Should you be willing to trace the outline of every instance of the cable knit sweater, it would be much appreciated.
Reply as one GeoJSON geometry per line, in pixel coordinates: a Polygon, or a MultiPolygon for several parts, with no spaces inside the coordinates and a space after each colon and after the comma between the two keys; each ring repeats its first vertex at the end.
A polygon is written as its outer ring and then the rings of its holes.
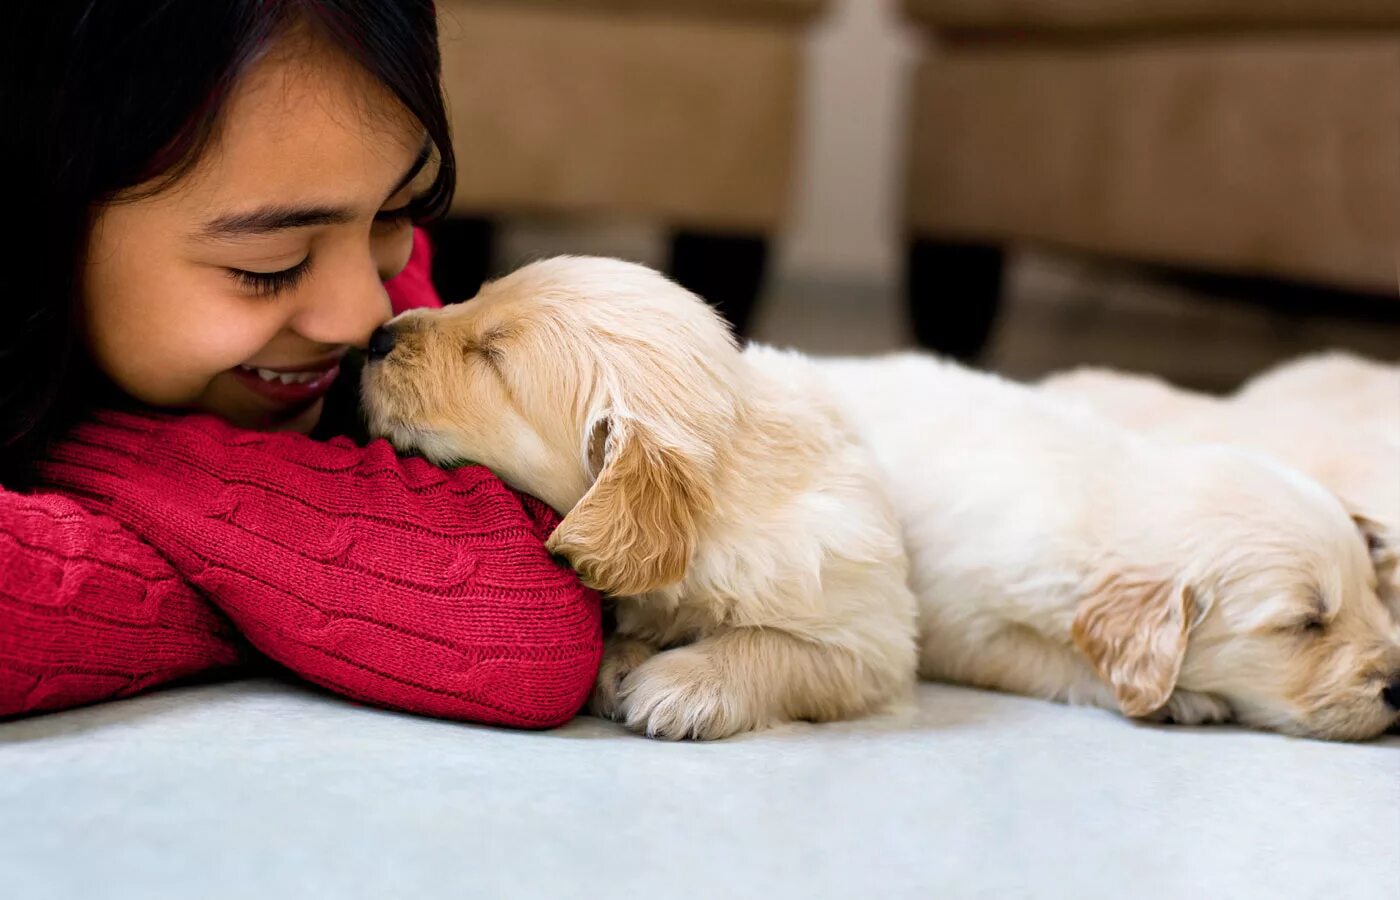
{"type": "MultiPolygon", "coordinates": [[[[248,645],[299,675],[340,694],[372,704],[442,717],[523,727],[549,727],[577,712],[591,688],[601,652],[599,600],[542,547],[558,518],[540,502],[514,493],[480,467],[444,472],[419,459],[401,459],[382,441],[361,449],[343,438],[324,443],[296,435],[246,432],[209,417],[100,413],[57,444],[40,466],[42,488],[26,496],[0,490],[0,717],[53,709],[133,694],[172,680],[242,666],[259,658],[248,645]]],[[[437,304],[428,279],[427,241],[419,234],[410,268],[390,285],[396,309],[437,304]]]]}

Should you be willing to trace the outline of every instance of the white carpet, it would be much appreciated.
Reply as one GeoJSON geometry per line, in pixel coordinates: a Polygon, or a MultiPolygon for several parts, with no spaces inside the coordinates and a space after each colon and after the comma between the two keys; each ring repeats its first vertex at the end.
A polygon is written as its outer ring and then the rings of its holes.
{"type": "Polygon", "coordinates": [[[796,726],[713,744],[663,744],[587,717],[553,733],[526,733],[456,725],[366,709],[278,681],[260,680],[163,692],[135,700],[0,725],[0,885],[10,898],[540,897],[1145,898],[1395,898],[1400,890],[1400,737],[1363,745],[1330,744],[1222,728],[1194,730],[1136,725],[1104,712],[941,686],[921,687],[917,708],[899,716],[834,725],[796,726]]]}

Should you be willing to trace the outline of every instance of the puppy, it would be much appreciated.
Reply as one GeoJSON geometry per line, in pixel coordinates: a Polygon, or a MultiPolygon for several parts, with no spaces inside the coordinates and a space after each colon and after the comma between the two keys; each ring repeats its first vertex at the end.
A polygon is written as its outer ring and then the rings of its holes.
{"type": "Polygon", "coordinates": [[[1102,413],[1129,427],[1150,430],[1160,422],[1182,422],[1199,414],[1219,415],[1218,401],[1228,399],[1232,412],[1256,411],[1260,422],[1268,415],[1325,416],[1328,424],[1344,425],[1349,436],[1359,436],[1365,443],[1390,447],[1400,454],[1400,366],[1336,351],[1300,357],[1269,370],[1247,381],[1233,396],[1222,398],[1183,390],[1155,377],[1087,367],[1053,375],[1041,382],[1050,391],[1085,397],[1102,413]]]}
{"type": "Polygon", "coordinates": [[[726,326],[707,304],[647,268],[611,260],[564,257],[533,264],[489,285],[471,302],[442,310],[406,312],[377,334],[361,386],[371,431],[443,465],[473,460],[565,514],[547,546],[577,569],[586,583],[615,597],[617,634],[609,640],[592,705],[594,711],[653,737],[713,739],[787,720],[833,720],[872,712],[907,694],[916,678],[915,605],[897,523],[874,464],[823,391],[821,378],[804,358],[761,347],[741,353],[726,326]]]}
{"type": "Polygon", "coordinates": [[[1362,535],[1338,500],[1316,482],[1262,455],[1236,449],[1150,440],[1033,389],[912,353],[879,360],[833,360],[822,364],[830,389],[881,465],[903,526],[919,613],[922,676],[1121,710],[1124,714],[1193,724],[1233,719],[1258,727],[1332,739],[1364,739],[1386,730],[1400,715],[1400,625],[1383,609],[1362,535]]]}
{"type": "Polygon", "coordinates": [[[1101,415],[1146,434],[1179,441],[1213,442],[1253,449],[1272,456],[1309,475],[1334,492],[1361,527],[1378,574],[1382,599],[1400,620],[1400,370],[1339,355],[1326,355],[1288,364],[1249,383],[1233,397],[1221,398],[1185,391],[1153,377],[1082,368],[1043,380],[1044,391],[1082,403],[1101,415]]]}
{"type": "Polygon", "coordinates": [[[1132,430],[1149,433],[1170,423],[1188,422],[1213,413],[1222,399],[1215,396],[1181,389],[1161,379],[1150,376],[1127,375],[1110,370],[1093,367],[1083,367],[1049,376],[1039,383],[1045,392],[1081,401],[1097,413],[1132,430]]]}
{"type": "Polygon", "coordinates": [[[1277,409],[1292,408],[1325,413],[1349,424],[1351,429],[1400,448],[1400,365],[1371,360],[1339,351],[1333,351],[1305,356],[1282,364],[1257,376],[1242,386],[1235,396],[1242,405],[1257,408],[1277,409]]]}

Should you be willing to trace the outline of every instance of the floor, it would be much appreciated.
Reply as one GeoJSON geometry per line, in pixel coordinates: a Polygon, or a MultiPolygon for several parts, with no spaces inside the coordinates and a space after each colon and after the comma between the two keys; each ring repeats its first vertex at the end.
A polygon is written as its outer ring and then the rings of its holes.
{"type": "Polygon", "coordinates": [[[1187,897],[1394,900],[1400,879],[1400,736],[1351,746],[1224,727],[1190,728],[1137,724],[1113,713],[943,685],[921,685],[907,707],[885,715],[821,725],[795,724],[712,743],[650,741],[588,716],[548,733],[472,726],[368,709],[283,680],[257,679],[173,690],[69,712],[0,724],[0,885],[15,900],[171,900],[608,897],[925,900],[929,898],[1036,898],[1040,900],[1175,900],[1187,897]]]}

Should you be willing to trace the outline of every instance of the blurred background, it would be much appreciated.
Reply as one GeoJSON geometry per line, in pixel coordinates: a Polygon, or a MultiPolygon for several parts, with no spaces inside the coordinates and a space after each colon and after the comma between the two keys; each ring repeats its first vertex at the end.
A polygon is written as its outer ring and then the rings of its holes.
{"type": "Polygon", "coordinates": [[[471,297],[484,277],[556,252],[616,255],[660,267],[720,307],[744,336],[824,354],[870,353],[920,345],[1025,379],[1084,363],[1155,373],[1189,386],[1223,391],[1278,359],[1337,346],[1392,360],[1400,355],[1400,2],[1373,0],[441,0],[444,70],[462,174],[452,216],[437,228],[436,278],[447,299],[471,297]]]}

